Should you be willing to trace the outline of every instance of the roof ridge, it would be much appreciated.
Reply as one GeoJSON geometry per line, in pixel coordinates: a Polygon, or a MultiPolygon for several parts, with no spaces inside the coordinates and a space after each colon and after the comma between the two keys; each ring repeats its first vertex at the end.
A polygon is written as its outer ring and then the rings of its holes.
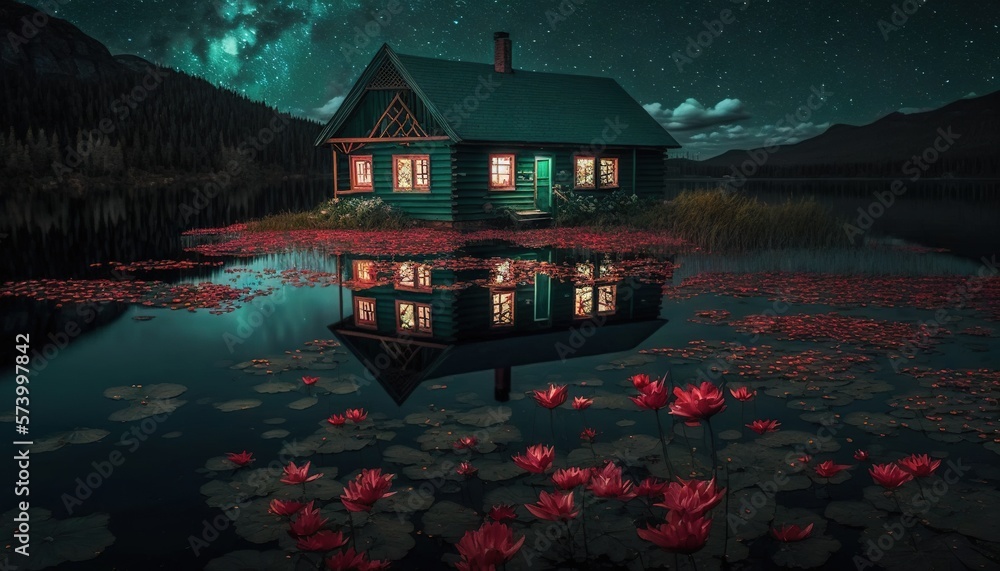
{"type": "MultiPolygon", "coordinates": [[[[424,56],[401,52],[393,50],[396,55],[400,57],[411,58],[429,61],[457,64],[482,66],[493,69],[493,64],[489,62],[478,62],[462,60],[440,58],[424,56]]],[[[603,79],[619,83],[615,78],[607,75],[597,75],[563,72],[545,71],[541,71],[519,68],[515,68],[514,72],[550,75],[556,75],[574,77],[581,77],[595,79],[603,79]]]]}

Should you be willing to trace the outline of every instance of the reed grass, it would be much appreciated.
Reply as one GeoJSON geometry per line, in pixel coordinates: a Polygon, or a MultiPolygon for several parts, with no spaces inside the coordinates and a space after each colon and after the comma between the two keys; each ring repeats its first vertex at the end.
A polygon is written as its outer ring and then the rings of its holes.
{"type": "Polygon", "coordinates": [[[791,199],[782,203],[768,204],[746,195],[715,190],[685,191],[671,201],[648,205],[629,225],[643,229],[668,231],[695,244],[702,249],[713,252],[736,252],[789,249],[824,249],[850,246],[840,221],[824,206],[813,199],[791,199]]]}

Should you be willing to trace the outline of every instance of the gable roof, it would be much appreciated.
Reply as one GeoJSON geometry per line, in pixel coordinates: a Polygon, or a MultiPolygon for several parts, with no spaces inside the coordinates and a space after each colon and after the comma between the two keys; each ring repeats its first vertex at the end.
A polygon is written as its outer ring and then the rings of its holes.
{"type": "Polygon", "coordinates": [[[653,117],[614,80],[609,78],[516,70],[511,74],[496,74],[493,64],[470,63],[399,54],[384,44],[316,140],[316,146],[322,145],[337,132],[363,98],[368,84],[386,60],[392,62],[398,72],[429,109],[446,134],[456,142],[511,142],[588,145],[598,143],[620,146],[680,147],[676,141],[653,117]]]}

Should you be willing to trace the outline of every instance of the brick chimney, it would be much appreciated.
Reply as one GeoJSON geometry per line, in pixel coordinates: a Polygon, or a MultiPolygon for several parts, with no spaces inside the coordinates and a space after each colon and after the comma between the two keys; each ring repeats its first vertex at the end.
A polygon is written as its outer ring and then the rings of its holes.
{"type": "Polygon", "coordinates": [[[494,32],[495,49],[494,56],[494,66],[496,73],[513,73],[512,62],[512,44],[509,33],[505,32],[494,32]]]}

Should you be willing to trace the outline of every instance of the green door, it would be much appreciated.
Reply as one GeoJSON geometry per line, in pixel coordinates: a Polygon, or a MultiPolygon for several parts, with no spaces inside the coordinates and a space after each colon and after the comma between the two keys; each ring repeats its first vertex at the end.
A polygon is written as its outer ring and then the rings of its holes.
{"type": "Polygon", "coordinates": [[[535,193],[535,205],[536,209],[546,212],[552,212],[552,185],[551,170],[552,158],[535,158],[535,182],[536,186],[535,193]]]}
{"type": "Polygon", "coordinates": [[[535,278],[534,305],[535,321],[542,321],[550,319],[551,315],[551,277],[546,274],[536,273],[535,278]]]}

